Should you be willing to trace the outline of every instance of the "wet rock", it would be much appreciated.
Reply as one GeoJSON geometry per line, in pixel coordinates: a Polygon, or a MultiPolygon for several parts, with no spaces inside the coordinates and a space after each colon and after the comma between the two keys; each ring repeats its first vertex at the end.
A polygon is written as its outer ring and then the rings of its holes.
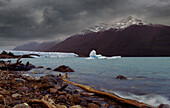
{"type": "Polygon", "coordinates": [[[75,104],[79,104],[83,101],[82,100],[78,94],[72,94],[74,95],[69,95],[69,97],[68,97],[71,103],[75,104]]]}
{"type": "Polygon", "coordinates": [[[0,97],[0,104],[4,104],[4,98],[1,94],[0,97]]]}
{"type": "Polygon", "coordinates": [[[61,95],[65,95],[66,97],[67,93],[65,92],[58,91],[58,94],[61,95]]]}
{"type": "Polygon", "coordinates": [[[4,105],[0,104],[0,108],[4,108],[4,105]]]}
{"type": "Polygon", "coordinates": [[[13,94],[12,93],[12,98],[22,97],[21,96],[21,95],[17,93],[13,94]]]}
{"type": "Polygon", "coordinates": [[[0,94],[3,95],[9,95],[11,93],[9,91],[3,90],[4,91],[0,91],[0,94]]]}
{"type": "Polygon", "coordinates": [[[24,104],[18,104],[13,107],[14,108],[32,108],[26,103],[22,103],[24,104]]]}
{"type": "Polygon", "coordinates": [[[101,108],[99,106],[93,103],[88,103],[88,108],[101,108]]]}
{"type": "Polygon", "coordinates": [[[15,81],[23,83],[26,83],[27,81],[23,79],[19,78],[14,78],[14,82],[15,81]]]}
{"type": "Polygon", "coordinates": [[[54,88],[50,88],[50,93],[52,93],[52,94],[57,92],[58,90],[54,88]]]}
{"type": "Polygon", "coordinates": [[[63,65],[61,66],[60,66],[54,69],[54,71],[65,72],[73,72],[75,71],[68,66],[63,65]]]}
{"type": "Polygon", "coordinates": [[[93,103],[99,106],[100,108],[101,106],[101,105],[99,101],[93,101],[93,103]]]}
{"type": "Polygon", "coordinates": [[[46,101],[42,99],[42,100],[33,99],[29,101],[28,104],[31,108],[57,108],[55,106],[46,101]]]}
{"type": "Polygon", "coordinates": [[[38,85],[38,89],[46,90],[53,87],[53,86],[47,83],[43,83],[38,85]]]}
{"type": "Polygon", "coordinates": [[[49,75],[44,76],[39,79],[38,82],[49,83],[49,82],[55,84],[55,85],[60,82],[62,83],[62,79],[58,77],[54,76],[56,75],[49,74],[49,75]]]}
{"type": "Polygon", "coordinates": [[[92,99],[84,98],[82,99],[88,102],[88,103],[92,103],[93,102],[92,99]]]}
{"type": "Polygon", "coordinates": [[[67,98],[63,95],[60,95],[57,99],[58,102],[62,103],[66,103],[67,102],[67,98]]]}
{"type": "Polygon", "coordinates": [[[81,100],[83,101],[79,104],[84,107],[88,107],[88,105],[87,101],[83,100],[81,100]]]}
{"type": "Polygon", "coordinates": [[[170,108],[170,105],[166,104],[161,104],[157,107],[160,108],[170,108]]]}
{"type": "Polygon", "coordinates": [[[53,70],[50,68],[46,68],[46,70],[53,70]]]}
{"type": "Polygon", "coordinates": [[[64,105],[61,105],[57,104],[56,107],[57,108],[68,108],[64,105]]]}
{"type": "Polygon", "coordinates": [[[108,108],[110,107],[108,105],[104,103],[105,104],[102,104],[103,107],[108,108]]]}
{"type": "Polygon", "coordinates": [[[32,74],[39,74],[36,72],[32,72],[32,74]]]}
{"type": "Polygon", "coordinates": [[[75,106],[71,106],[70,108],[83,108],[79,105],[73,105],[75,106]]]}
{"type": "Polygon", "coordinates": [[[45,68],[43,66],[39,66],[36,68],[45,68]]]}
{"type": "Polygon", "coordinates": [[[42,93],[39,92],[35,92],[35,95],[40,95],[42,93]]]}
{"type": "Polygon", "coordinates": [[[21,91],[28,91],[31,90],[27,87],[18,87],[18,90],[21,91]]]}
{"type": "Polygon", "coordinates": [[[18,104],[22,104],[21,101],[17,100],[13,100],[11,104],[13,105],[11,106],[14,106],[18,104]]]}
{"type": "Polygon", "coordinates": [[[32,77],[28,76],[24,76],[21,78],[29,82],[34,80],[32,77]]]}
{"type": "Polygon", "coordinates": [[[0,87],[0,91],[4,91],[4,89],[0,87]]]}
{"type": "Polygon", "coordinates": [[[124,80],[128,79],[126,77],[122,75],[117,75],[119,76],[115,77],[115,79],[124,80]]]}

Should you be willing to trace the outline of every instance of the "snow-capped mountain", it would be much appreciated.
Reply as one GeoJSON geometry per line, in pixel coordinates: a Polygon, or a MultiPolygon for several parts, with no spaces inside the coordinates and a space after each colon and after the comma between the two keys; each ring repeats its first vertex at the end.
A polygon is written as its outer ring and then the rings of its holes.
{"type": "Polygon", "coordinates": [[[78,34],[70,37],[53,47],[47,50],[48,51],[70,52],[73,52],[81,56],[89,56],[89,54],[91,50],[95,50],[100,54],[106,56],[114,56],[119,55],[125,57],[141,57],[166,56],[170,56],[170,26],[163,25],[159,24],[151,24],[138,19],[130,16],[123,19],[117,22],[110,24],[101,24],[88,28],[86,33],[78,34]]]}
{"type": "Polygon", "coordinates": [[[128,27],[132,25],[148,25],[150,24],[145,21],[143,21],[134,17],[130,16],[128,17],[127,17],[113,24],[112,24],[111,28],[119,29],[123,29],[128,27]]]}
{"type": "Polygon", "coordinates": [[[45,47],[49,44],[45,44],[45,46],[40,44],[40,48],[46,48],[46,49],[42,51],[54,52],[62,52],[75,53],[79,55],[80,56],[89,56],[90,51],[95,50],[100,54],[106,56],[114,56],[119,55],[123,57],[145,57],[166,56],[170,57],[170,26],[163,25],[159,24],[151,24],[146,22],[130,16],[123,19],[117,22],[108,24],[103,24],[103,23],[88,28],[84,33],[78,34],[71,36],[65,40],[51,47],[45,47]]]}
{"type": "Polygon", "coordinates": [[[110,28],[109,24],[101,23],[99,25],[95,25],[87,28],[88,29],[86,29],[81,32],[86,33],[95,32],[104,31],[110,28]]]}
{"type": "Polygon", "coordinates": [[[132,25],[147,25],[151,24],[146,22],[147,21],[143,21],[134,17],[130,16],[127,17],[121,20],[111,24],[100,23],[99,25],[95,25],[87,28],[88,29],[83,30],[82,33],[83,33],[98,32],[107,30],[111,28],[121,30],[126,28],[132,25]]]}

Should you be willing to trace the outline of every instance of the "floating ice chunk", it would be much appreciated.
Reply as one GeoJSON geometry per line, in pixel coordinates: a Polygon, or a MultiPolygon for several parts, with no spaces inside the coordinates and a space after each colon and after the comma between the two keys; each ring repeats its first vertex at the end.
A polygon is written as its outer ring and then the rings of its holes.
{"type": "Polygon", "coordinates": [[[92,50],[89,55],[89,58],[86,59],[114,59],[121,58],[121,56],[115,56],[109,57],[103,56],[100,54],[97,55],[95,50],[92,50]]]}

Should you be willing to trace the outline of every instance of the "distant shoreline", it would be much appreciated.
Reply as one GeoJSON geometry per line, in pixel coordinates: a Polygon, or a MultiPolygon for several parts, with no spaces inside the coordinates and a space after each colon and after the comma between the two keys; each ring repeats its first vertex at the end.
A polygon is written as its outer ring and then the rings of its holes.
{"type": "MultiPolygon", "coordinates": [[[[128,55],[119,55],[122,57],[170,57],[170,55],[132,55],[134,56],[128,55]]],[[[72,53],[76,54],[76,53],[68,51],[68,52],[63,51],[63,52],[49,51],[28,51],[28,52],[47,52],[47,53],[50,52],[55,53],[53,52],[60,53],[72,53]]],[[[25,49],[24,51],[18,50],[5,50],[4,51],[11,52],[15,51],[20,52],[27,52],[27,49],[26,51],[25,49]]],[[[88,56],[82,55],[78,55],[77,53],[78,57],[90,57],[88,56]]],[[[108,57],[115,56],[119,56],[117,55],[103,55],[108,57]]],[[[4,50],[1,50],[0,51],[2,51],[4,50]]],[[[1,59],[1,55],[0,57],[1,59]]],[[[17,57],[16,56],[16,58],[17,58],[17,57]]]]}

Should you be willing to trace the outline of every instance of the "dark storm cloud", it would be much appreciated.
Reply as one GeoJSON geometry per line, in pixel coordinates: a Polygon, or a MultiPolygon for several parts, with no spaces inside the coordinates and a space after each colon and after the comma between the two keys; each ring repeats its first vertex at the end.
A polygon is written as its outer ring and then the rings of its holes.
{"type": "Polygon", "coordinates": [[[59,38],[65,38],[80,31],[85,28],[94,24],[103,22],[107,23],[113,20],[125,17],[130,15],[149,20],[147,21],[157,22],[165,24],[170,24],[169,20],[170,16],[170,0],[0,0],[0,33],[1,45],[6,46],[4,45],[14,46],[23,42],[34,40],[53,40],[59,38]]]}

